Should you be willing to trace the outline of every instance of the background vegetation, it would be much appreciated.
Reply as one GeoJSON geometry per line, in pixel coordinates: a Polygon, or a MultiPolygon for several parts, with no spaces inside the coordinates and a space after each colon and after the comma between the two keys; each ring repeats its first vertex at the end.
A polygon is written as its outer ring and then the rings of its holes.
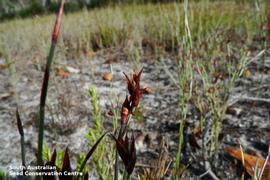
{"type": "MultiPolygon", "coordinates": [[[[23,18],[31,16],[44,14],[53,13],[57,10],[60,0],[0,0],[0,20],[22,17],[23,18]]],[[[102,7],[110,5],[129,4],[139,4],[156,3],[160,3],[183,2],[183,0],[67,0],[65,8],[65,12],[73,12],[85,8],[89,9],[90,8],[102,7]]],[[[242,3],[248,2],[252,3],[258,1],[248,0],[239,0],[235,2],[242,3]]],[[[217,2],[220,0],[206,0],[212,2],[217,2]]],[[[198,2],[203,0],[194,0],[194,2],[198,2]]],[[[233,0],[226,0],[229,1],[235,1],[233,0]]]]}

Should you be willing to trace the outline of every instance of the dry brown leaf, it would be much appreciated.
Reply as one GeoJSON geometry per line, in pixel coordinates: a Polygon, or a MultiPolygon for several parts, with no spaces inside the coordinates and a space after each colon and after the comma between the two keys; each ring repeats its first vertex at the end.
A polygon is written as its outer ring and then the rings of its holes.
{"type": "Polygon", "coordinates": [[[63,78],[68,78],[70,75],[70,73],[62,68],[56,68],[56,76],[59,76],[63,78]]]}
{"type": "Polygon", "coordinates": [[[200,127],[195,127],[193,130],[193,131],[189,139],[189,142],[192,147],[196,149],[200,149],[201,147],[198,142],[199,139],[201,135],[201,131],[200,127]]]}
{"type": "Polygon", "coordinates": [[[9,66],[5,64],[0,64],[0,70],[8,68],[9,66]]]}
{"type": "Polygon", "coordinates": [[[207,90],[208,93],[213,94],[215,91],[216,90],[215,87],[212,87],[208,88],[208,92],[207,90]]]}
{"type": "Polygon", "coordinates": [[[232,107],[234,106],[229,106],[228,108],[227,106],[226,112],[227,114],[238,115],[242,112],[242,109],[240,108],[232,107]]]}
{"type": "Polygon", "coordinates": [[[202,132],[200,127],[196,127],[193,129],[193,133],[195,137],[199,138],[200,137],[202,132]]]}
{"type": "Polygon", "coordinates": [[[88,50],[90,51],[87,51],[87,55],[89,58],[93,58],[96,54],[97,53],[92,50],[88,50]]]}
{"type": "MultiPolygon", "coordinates": [[[[256,156],[251,155],[244,153],[243,152],[244,160],[244,165],[247,172],[250,176],[253,176],[254,174],[254,170],[256,166],[256,164],[259,169],[262,169],[263,165],[264,165],[265,159],[260,158],[256,156]]],[[[225,149],[231,156],[240,161],[242,161],[242,154],[240,149],[232,148],[233,147],[229,147],[225,149]]],[[[270,162],[268,161],[266,165],[266,167],[264,171],[263,176],[265,179],[269,180],[270,176],[270,162]]]]}
{"type": "MultiPolygon", "coordinates": [[[[163,179],[165,175],[165,173],[170,176],[172,175],[169,171],[169,175],[167,170],[168,164],[170,161],[170,159],[166,145],[165,139],[162,137],[159,148],[158,156],[159,155],[157,159],[156,159],[149,163],[151,164],[149,168],[144,168],[143,171],[144,171],[141,177],[144,180],[152,180],[163,179]]],[[[179,174],[183,174],[181,171],[179,174]]]]}
{"type": "Polygon", "coordinates": [[[116,57],[110,57],[103,63],[106,64],[111,64],[116,62],[117,61],[116,57]]]}
{"type": "Polygon", "coordinates": [[[14,92],[10,92],[6,93],[2,93],[0,96],[0,99],[4,99],[8,98],[14,94],[14,92]]]}
{"type": "Polygon", "coordinates": [[[266,23],[262,25],[262,30],[265,31],[270,31],[270,23],[266,23]]]}
{"type": "Polygon", "coordinates": [[[250,78],[252,75],[251,71],[248,69],[246,69],[243,74],[243,77],[246,78],[250,78]]]}
{"type": "Polygon", "coordinates": [[[110,73],[106,72],[108,73],[104,73],[102,77],[103,80],[107,81],[111,81],[113,77],[112,73],[110,73]]]}
{"type": "Polygon", "coordinates": [[[144,93],[149,94],[155,94],[155,89],[149,86],[145,86],[147,87],[144,87],[144,93]]]}
{"type": "Polygon", "coordinates": [[[217,72],[215,73],[214,74],[214,83],[216,83],[220,81],[223,81],[224,79],[224,74],[221,72],[217,72]]]}
{"type": "Polygon", "coordinates": [[[142,46],[145,47],[152,49],[156,48],[155,47],[155,44],[152,39],[148,38],[143,38],[142,41],[142,46]]]}
{"type": "Polygon", "coordinates": [[[31,59],[31,61],[33,64],[37,64],[40,57],[38,56],[40,55],[34,54],[31,59]]]}

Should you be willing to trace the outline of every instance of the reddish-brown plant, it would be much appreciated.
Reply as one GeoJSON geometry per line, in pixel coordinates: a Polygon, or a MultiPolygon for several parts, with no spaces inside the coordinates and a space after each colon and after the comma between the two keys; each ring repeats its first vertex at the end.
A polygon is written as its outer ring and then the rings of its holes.
{"type": "Polygon", "coordinates": [[[130,100],[130,96],[126,96],[126,98],[122,106],[121,111],[121,123],[122,125],[127,124],[128,120],[131,110],[130,100]]]}
{"type": "Polygon", "coordinates": [[[144,90],[141,89],[140,84],[140,79],[142,72],[143,69],[141,69],[141,70],[138,74],[134,73],[131,80],[124,72],[124,74],[127,80],[127,88],[129,92],[129,94],[130,95],[126,96],[125,100],[122,105],[121,112],[121,124],[127,124],[128,122],[129,115],[133,113],[139,105],[140,99],[144,91],[144,90]]]}
{"type": "Polygon", "coordinates": [[[127,173],[130,174],[133,172],[136,162],[136,156],[135,139],[133,134],[130,141],[129,136],[128,138],[127,134],[126,134],[125,138],[119,137],[117,139],[114,137],[113,137],[116,142],[116,147],[117,151],[119,154],[125,166],[127,173]]]}
{"type": "Polygon", "coordinates": [[[65,1],[63,0],[61,2],[61,3],[57,16],[57,17],[54,28],[52,35],[52,43],[55,43],[56,45],[59,36],[61,23],[62,19],[62,15],[64,10],[64,5],[65,1]]]}

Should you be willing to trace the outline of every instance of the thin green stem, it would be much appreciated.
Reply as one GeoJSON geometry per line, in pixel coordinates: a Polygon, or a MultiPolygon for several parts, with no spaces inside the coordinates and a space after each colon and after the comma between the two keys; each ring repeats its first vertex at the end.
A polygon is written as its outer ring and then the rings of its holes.
{"type": "Polygon", "coordinates": [[[130,175],[125,169],[123,176],[123,180],[129,180],[130,179],[130,175]]]}
{"type": "Polygon", "coordinates": [[[119,165],[119,161],[117,149],[115,152],[115,159],[114,174],[114,180],[118,180],[119,165]]]}

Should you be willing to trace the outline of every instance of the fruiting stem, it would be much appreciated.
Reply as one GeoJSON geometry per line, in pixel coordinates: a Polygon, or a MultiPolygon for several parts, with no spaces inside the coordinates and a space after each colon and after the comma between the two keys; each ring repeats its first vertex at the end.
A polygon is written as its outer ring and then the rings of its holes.
{"type": "Polygon", "coordinates": [[[44,131],[44,126],[45,108],[46,101],[48,86],[50,73],[50,69],[52,62],[56,45],[56,43],[52,43],[50,49],[49,55],[47,61],[46,68],[44,73],[44,77],[42,87],[40,101],[39,121],[39,128],[38,143],[37,165],[43,165],[42,154],[43,141],[44,131]]]}

